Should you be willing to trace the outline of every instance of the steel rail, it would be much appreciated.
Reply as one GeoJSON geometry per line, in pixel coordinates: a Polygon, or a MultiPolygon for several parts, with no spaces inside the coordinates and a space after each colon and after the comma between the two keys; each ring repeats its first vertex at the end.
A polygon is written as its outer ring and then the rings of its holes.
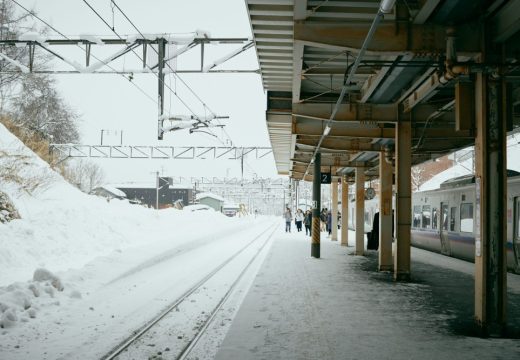
{"type": "MultiPolygon", "coordinates": [[[[105,355],[100,358],[103,360],[113,360],[132,345],[136,341],[144,335],[159,322],[178,307],[188,297],[196,291],[223,268],[255,242],[262,236],[272,228],[268,228],[263,231],[251,241],[215,268],[185,292],[157,316],[147,323],[140,329],[134,332],[134,334],[124,340],[105,355]]],[[[273,230],[268,239],[270,239],[276,229],[277,224],[272,226],[273,230]]]]}
{"type": "Polygon", "coordinates": [[[183,349],[179,355],[174,359],[179,360],[184,360],[193,350],[215,318],[218,312],[226,302],[231,294],[247,271],[260,254],[267,244],[276,230],[276,227],[271,234],[262,245],[257,252],[251,259],[244,268],[239,275],[231,285],[224,296],[222,298],[202,325],[197,333],[187,345],[183,349]]]}

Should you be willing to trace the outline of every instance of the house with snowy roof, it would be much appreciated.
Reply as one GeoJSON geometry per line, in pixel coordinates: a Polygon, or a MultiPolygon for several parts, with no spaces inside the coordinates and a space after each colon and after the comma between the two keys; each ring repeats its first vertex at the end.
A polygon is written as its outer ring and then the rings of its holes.
{"type": "Polygon", "coordinates": [[[154,208],[158,205],[160,209],[173,207],[177,208],[191,204],[194,202],[194,191],[190,184],[174,184],[171,177],[158,177],[158,184],[152,183],[129,183],[113,185],[116,188],[125,193],[128,199],[132,200],[136,200],[145,205],[154,208]],[[182,206],[179,205],[179,200],[182,204],[182,206]]]}
{"type": "Polygon", "coordinates": [[[208,206],[212,208],[216,211],[222,212],[223,208],[223,205],[225,200],[221,196],[208,192],[204,192],[196,195],[199,204],[207,205],[208,206]]]}
{"type": "Polygon", "coordinates": [[[93,189],[90,192],[90,194],[103,197],[107,199],[107,200],[116,199],[125,199],[127,198],[126,194],[122,191],[112,186],[108,185],[102,185],[104,186],[97,187],[93,189]]]}

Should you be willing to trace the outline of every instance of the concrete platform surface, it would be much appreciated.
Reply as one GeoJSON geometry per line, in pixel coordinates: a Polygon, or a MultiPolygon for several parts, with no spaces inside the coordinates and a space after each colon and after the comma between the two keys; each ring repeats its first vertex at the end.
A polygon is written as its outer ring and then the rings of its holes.
{"type": "Polygon", "coordinates": [[[281,234],[274,243],[250,290],[241,306],[217,355],[217,360],[283,359],[520,359],[520,282],[515,274],[511,282],[515,286],[508,291],[509,339],[483,339],[474,335],[473,318],[473,278],[471,274],[472,264],[419,250],[413,250],[412,281],[408,283],[394,283],[390,273],[377,272],[377,252],[371,252],[362,257],[352,255],[354,249],[341,246],[322,235],[321,259],[310,258],[310,239],[301,233],[281,234]]]}

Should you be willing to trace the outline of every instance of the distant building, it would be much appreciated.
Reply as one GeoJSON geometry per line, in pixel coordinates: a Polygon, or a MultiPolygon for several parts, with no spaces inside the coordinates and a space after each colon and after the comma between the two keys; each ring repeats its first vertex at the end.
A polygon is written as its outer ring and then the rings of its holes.
{"type": "Polygon", "coordinates": [[[174,207],[181,207],[179,202],[182,202],[182,207],[194,203],[194,195],[193,190],[190,185],[176,184],[172,184],[172,179],[167,177],[159,177],[159,188],[154,184],[144,184],[138,183],[118,184],[113,186],[125,193],[129,200],[136,200],[147,206],[155,208],[158,196],[159,209],[174,207]]]}
{"type": "Polygon", "coordinates": [[[454,161],[452,156],[447,155],[442,157],[438,158],[433,161],[426,162],[412,167],[412,191],[418,191],[422,184],[434,177],[436,175],[454,166],[454,161]]]}
{"type": "Polygon", "coordinates": [[[223,210],[224,198],[221,197],[215,194],[207,192],[208,193],[200,193],[196,195],[199,204],[203,204],[208,206],[212,208],[216,211],[222,212],[223,210]]]}

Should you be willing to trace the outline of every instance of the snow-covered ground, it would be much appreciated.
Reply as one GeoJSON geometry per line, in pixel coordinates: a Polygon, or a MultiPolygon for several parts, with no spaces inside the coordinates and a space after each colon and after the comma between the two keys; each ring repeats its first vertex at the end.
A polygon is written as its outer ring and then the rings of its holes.
{"type": "Polygon", "coordinates": [[[273,219],[265,217],[230,218],[213,211],[152,210],[117,199],[108,201],[95,196],[84,194],[69,184],[0,124],[0,168],[11,167],[16,176],[4,177],[0,184],[0,190],[8,195],[22,218],[0,225],[0,359],[16,359],[97,358],[136,328],[140,327],[169,302],[199,280],[202,276],[272,224],[273,219]]]}

